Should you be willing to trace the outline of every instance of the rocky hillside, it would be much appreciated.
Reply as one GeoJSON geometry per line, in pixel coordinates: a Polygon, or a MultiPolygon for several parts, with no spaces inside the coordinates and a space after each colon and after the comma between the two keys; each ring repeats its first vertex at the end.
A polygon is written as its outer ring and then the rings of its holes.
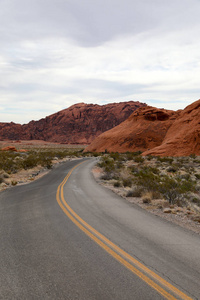
{"type": "Polygon", "coordinates": [[[129,118],[118,126],[104,133],[94,140],[84,151],[95,151],[99,152],[107,150],[111,152],[112,151],[124,152],[129,151],[142,151],[144,155],[175,156],[184,156],[192,154],[200,155],[200,99],[184,109],[175,112],[147,106],[139,109],[132,114],[129,118]]]}
{"type": "Polygon", "coordinates": [[[110,152],[114,152],[139,151],[144,151],[155,147],[160,145],[164,139],[167,132],[170,127],[174,121],[176,117],[177,113],[173,111],[161,109],[154,108],[154,107],[147,106],[139,109],[132,114],[129,118],[119,125],[112,129],[102,134],[91,143],[84,151],[93,151],[102,152],[106,150],[110,152]]]}
{"type": "Polygon", "coordinates": [[[166,156],[187,156],[193,154],[200,155],[200,99],[187,107],[178,114],[177,117],[168,131],[161,145],[152,149],[148,151],[144,152],[144,156],[149,154],[153,155],[166,156]]]}
{"type": "Polygon", "coordinates": [[[128,102],[114,103],[103,105],[79,103],[59,112],[38,121],[32,121],[27,124],[22,125],[13,123],[0,123],[0,140],[42,140],[46,141],[70,144],[88,144],[95,138],[102,133],[112,128],[127,119],[137,108],[147,106],[143,103],[130,101],[128,102]]]}

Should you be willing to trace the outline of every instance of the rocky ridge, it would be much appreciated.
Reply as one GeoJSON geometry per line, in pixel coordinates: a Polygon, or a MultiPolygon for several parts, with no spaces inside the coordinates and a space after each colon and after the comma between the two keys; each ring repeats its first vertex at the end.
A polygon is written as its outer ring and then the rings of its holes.
{"type": "Polygon", "coordinates": [[[60,143],[71,144],[88,144],[92,142],[94,138],[95,138],[102,133],[118,125],[129,117],[134,111],[140,107],[147,106],[143,103],[131,101],[128,102],[114,103],[103,105],[79,103],[49,116],[38,121],[32,121],[27,124],[22,125],[13,123],[0,123],[0,140],[41,140],[60,143]]]}

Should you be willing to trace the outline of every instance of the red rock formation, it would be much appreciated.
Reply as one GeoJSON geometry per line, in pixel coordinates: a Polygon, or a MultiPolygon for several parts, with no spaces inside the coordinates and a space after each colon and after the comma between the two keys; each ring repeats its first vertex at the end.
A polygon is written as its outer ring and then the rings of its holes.
{"type": "Polygon", "coordinates": [[[70,143],[79,144],[89,144],[95,137],[119,124],[130,116],[133,111],[140,107],[146,106],[147,105],[139,102],[129,101],[130,102],[113,103],[102,106],[98,105],[79,103],[59,112],[38,121],[31,121],[30,123],[23,125],[12,123],[0,123],[0,140],[8,139],[11,140],[42,140],[70,144],[70,143]]]}
{"type": "Polygon", "coordinates": [[[110,152],[112,151],[114,152],[139,151],[144,151],[155,147],[160,145],[164,139],[167,132],[169,128],[172,124],[177,116],[178,113],[173,111],[163,109],[159,109],[152,107],[149,106],[140,108],[133,113],[128,119],[119,125],[112,129],[102,134],[93,141],[84,151],[92,151],[103,152],[106,150],[110,152]]]}
{"type": "Polygon", "coordinates": [[[145,155],[152,154],[150,155],[167,156],[187,156],[193,154],[200,155],[200,100],[198,100],[185,108],[185,109],[181,111],[172,125],[169,129],[161,145],[157,147],[143,153],[145,155]]]}
{"type": "Polygon", "coordinates": [[[17,152],[17,149],[13,146],[8,146],[3,148],[2,147],[1,151],[8,151],[17,152]]]}

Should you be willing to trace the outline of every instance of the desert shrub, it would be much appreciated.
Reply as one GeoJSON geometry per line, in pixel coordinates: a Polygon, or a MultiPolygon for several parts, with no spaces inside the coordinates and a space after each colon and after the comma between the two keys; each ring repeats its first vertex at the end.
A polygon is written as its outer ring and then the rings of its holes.
{"type": "Polygon", "coordinates": [[[170,173],[174,173],[178,170],[176,166],[174,165],[170,166],[165,170],[170,173]]]}
{"type": "Polygon", "coordinates": [[[119,153],[117,152],[112,152],[111,151],[110,156],[114,161],[121,160],[121,157],[119,153]]]}
{"type": "Polygon", "coordinates": [[[150,168],[145,168],[141,170],[135,176],[135,182],[137,185],[145,187],[148,190],[156,190],[158,189],[158,185],[160,180],[160,177],[158,175],[153,173],[150,168]]]}
{"type": "Polygon", "coordinates": [[[115,168],[114,160],[113,159],[108,157],[109,156],[105,156],[104,158],[103,156],[98,164],[98,165],[101,169],[102,167],[105,172],[113,171],[115,168]]]}
{"type": "Polygon", "coordinates": [[[122,181],[123,186],[126,187],[131,187],[132,185],[132,179],[130,178],[123,178],[122,181]]]}
{"type": "Polygon", "coordinates": [[[199,180],[200,178],[200,174],[199,173],[195,173],[197,174],[194,174],[197,179],[199,180]]]}
{"type": "Polygon", "coordinates": [[[102,180],[109,180],[113,179],[113,173],[111,172],[108,172],[104,173],[101,177],[102,180]]]}
{"type": "Polygon", "coordinates": [[[176,180],[170,177],[166,176],[165,177],[163,181],[159,186],[159,190],[163,195],[165,199],[169,201],[170,204],[174,204],[179,197],[180,193],[179,186],[176,180]]]}
{"type": "Polygon", "coordinates": [[[196,197],[193,197],[191,201],[200,207],[200,199],[196,197]]]}
{"type": "Polygon", "coordinates": [[[22,167],[25,169],[33,168],[33,167],[37,166],[38,162],[38,160],[36,156],[36,154],[35,156],[32,152],[29,156],[24,159],[21,163],[22,167]]]}
{"type": "Polygon", "coordinates": [[[116,164],[116,168],[119,169],[123,168],[123,163],[120,161],[119,160],[116,164]]]}
{"type": "Polygon", "coordinates": [[[151,155],[147,155],[146,157],[149,162],[151,160],[155,157],[151,155]]]}
{"type": "Polygon", "coordinates": [[[144,162],[144,158],[143,157],[138,155],[138,157],[137,155],[134,159],[135,162],[139,163],[143,163],[144,162]]]}
{"type": "Polygon", "coordinates": [[[121,185],[121,184],[119,180],[118,180],[114,182],[113,186],[116,187],[120,187],[121,185]]]}
{"type": "Polygon", "coordinates": [[[159,186],[159,190],[169,202],[171,204],[173,204],[177,202],[181,198],[181,194],[187,193],[188,192],[192,192],[196,191],[195,182],[191,181],[192,180],[184,181],[186,180],[183,181],[178,178],[174,178],[167,176],[165,176],[163,181],[159,186]]]}
{"type": "Polygon", "coordinates": [[[146,204],[150,204],[152,200],[152,193],[150,192],[144,192],[142,195],[142,202],[146,204]]]}
{"type": "Polygon", "coordinates": [[[143,190],[143,189],[139,187],[135,187],[137,188],[132,189],[127,192],[126,197],[141,197],[143,190]]]}
{"type": "Polygon", "coordinates": [[[196,190],[196,183],[193,181],[189,179],[190,180],[179,181],[181,180],[177,179],[180,187],[179,186],[180,190],[180,193],[195,192],[196,190]]]}
{"type": "Polygon", "coordinates": [[[178,175],[178,178],[182,180],[191,180],[191,177],[189,173],[185,173],[187,174],[182,174],[178,175]]]}
{"type": "Polygon", "coordinates": [[[139,171],[138,167],[135,166],[131,166],[128,168],[132,174],[138,174],[139,171]]]}
{"type": "Polygon", "coordinates": [[[5,173],[3,173],[3,178],[9,178],[10,177],[9,174],[5,173]]]}
{"type": "Polygon", "coordinates": [[[127,161],[128,160],[134,160],[134,158],[142,154],[142,152],[141,151],[137,151],[135,152],[128,152],[124,153],[124,155],[127,161]]]}
{"type": "Polygon", "coordinates": [[[158,168],[150,166],[146,166],[142,167],[142,169],[143,171],[148,173],[159,174],[159,172],[160,172],[158,168]]]}
{"type": "Polygon", "coordinates": [[[160,190],[153,190],[151,191],[152,197],[152,199],[158,199],[162,198],[162,196],[160,192],[158,191],[160,190]]]}
{"type": "Polygon", "coordinates": [[[195,155],[194,153],[189,156],[189,157],[193,159],[197,158],[196,157],[196,153],[195,155]]]}
{"type": "Polygon", "coordinates": [[[97,152],[93,152],[93,156],[96,157],[100,156],[101,154],[97,152]]]}
{"type": "Polygon", "coordinates": [[[170,164],[172,164],[174,159],[170,157],[157,157],[157,160],[163,163],[164,162],[170,164]]]}
{"type": "Polygon", "coordinates": [[[13,186],[17,185],[17,181],[12,181],[11,184],[13,186]]]}

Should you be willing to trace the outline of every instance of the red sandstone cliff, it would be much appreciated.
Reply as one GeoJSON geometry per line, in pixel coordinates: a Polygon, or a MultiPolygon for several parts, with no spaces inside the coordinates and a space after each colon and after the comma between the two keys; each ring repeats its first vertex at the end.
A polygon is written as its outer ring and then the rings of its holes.
{"type": "Polygon", "coordinates": [[[112,151],[124,152],[141,150],[143,155],[168,156],[187,156],[191,154],[200,155],[200,99],[185,108],[184,110],[175,111],[168,111],[163,109],[159,109],[147,106],[139,109],[132,114],[127,120],[114,128],[102,134],[93,141],[84,151],[95,151],[99,152],[107,150],[111,152],[112,151]]]}
{"type": "Polygon", "coordinates": [[[145,106],[147,105],[143,103],[131,101],[128,102],[114,103],[105,105],[89,104],[79,103],[59,112],[38,121],[32,121],[27,124],[22,125],[13,123],[0,123],[0,140],[10,139],[11,140],[43,140],[52,142],[82,144],[89,144],[95,137],[119,124],[129,117],[137,108],[145,106]]]}
{"type": "Polygon", "coordinates": [[[198,100],[185,108],[185,109],[181,111],[172,125],[169,129],[161,145],[157,147],[143,153],[145,155],[152,154],[150,155],[169,156],[187,156],[193,154],[200,155],[200,100],[198,100]]]}
{"type": "Polygon", "coordinates": [[[168,130],[174,121],[178,114],[178,112],[146,106],[138,109],[126,120],[122,123],[114,128],[102,134],[93,141],[84,151],[93,151],[102,152],[106,150],[110,152],[114,152],[139,151],[144,151],[155,147],[160,145],[163,141],[168,130]]]}

